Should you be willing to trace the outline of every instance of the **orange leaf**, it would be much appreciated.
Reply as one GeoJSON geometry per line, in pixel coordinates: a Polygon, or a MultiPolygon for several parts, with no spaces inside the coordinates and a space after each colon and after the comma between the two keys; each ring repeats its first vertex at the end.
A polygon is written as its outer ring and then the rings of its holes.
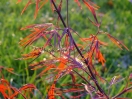
{"type": "Polygon", "coordinates": [[[122,50],[122,46],[127,50],[129,51],[129,49],[124,44],[109,34],[107,34],[108,38],[110,38],[110,40],[115,44],[122,50]],[[123,45],[121,46],[121,45],[123,45]]]}
{"type": "Polygon", "coordinates": [[[32,43],[41,37],[45,37],[44,34],[44,33],[48,28],[52,27],[52,24],[51,23],[48,23],[44,24],[40,24],[30,25],[25,27],[20,30],[23,30],[30,29],[30,28],[34,31],[32,33],[23,39],[19,42],[20,45],[25,47],[32,44],[32,43]]]}
{"type": "Polygon", "coordinates": [[[47,0],[43,1],[43,3],[41,5],[39,9],[40,9],[49,1],[47,0]]]}
{"type": "Polygon", "coordinates": [[[23,59],[27,59],[34,58],[38,57],[41,53],[43,49],[39,48],[36,49],[27,54],[22,54],[23,59]]]}
{"type": "Polygon", "coordinates": [[[28,2],[22,11],[21,14],[22,15],[27,8],[32,2],[32,0],[29,0],[28,2]]]}
{"type": "Polygon", "coordinates": [[[94,3],[94,6],[92,2],[91,6],[86,0],[83,0],[84,3],[91,12],[93,15],[95,19],[96,23],[98,23],[98,21],[96,15],[95,10],[97,10],[97,5],[96,7],[94,3]],[[92,7],[92,5],[93,5],[93,6],[92,7]]]}
{"type": "Polygon", "coordinates": [[[5,99],[9,97],[8,96],[6,93],[6,90],[8,90],[8,87],[3,84],[0,84],[0,92],[3,96],[5,99]]]}
{"type": "Polygon", "coordinates": [[[79,1],[80,0],[74,0],[74,2],[76,2],[81,9],[82,9],[81,5],[79,1]]]}
{"type": "Polygon", "coordinates": [[[17,3],[19,3],[23,0],[17,0],[17,3]]]}
{"type": "Polygon", "coordinates": [[[19,94],[20,94],[26,99],[26,96],[22,94],[22,91],[29,89],[36,89],[36,86],[32,84],[27,84],[18,89],[13,87],[12,89],[16,92],[10,96],[10,99],[12,99],[18,95],[19,94]]]}
{"type": "Polygon", "coordinates": [[[46,72],[56,66],[53,64],[50,65],[45,69],[38,75],[37,76],[37,77],[41,76],[46,72]]]}
{"type": "Polygon", "coordinates": [[[40,0],[36,0],[36,5],[34,17],[35,19],[38,13],[39,8],[39,4],[40,0]]]}
{"type": "Polygon", "coordinates": [[[54,91],[55,89],[55,84],[52,84],[52,85],[48,93],[48,99],[55,99],[55,95],[54,97],[55,93],[54,91]]]}
{"type": "Polygon", "coordinates": [[[57,59],[61,62],[60,63],[58,67],[59,70],[63,70],[64,69],[67,62],[67,59],[63,58],[59,58],[57,59]]]}
{"type": "Polygon", "coordinates": [[[99,62],[101,62],[103,67],[104,65],[104,64],[106,61],[104,57],[100,51],[98,51],[97,55],[98,53],[98,57],[97,57],[99,62]]]}

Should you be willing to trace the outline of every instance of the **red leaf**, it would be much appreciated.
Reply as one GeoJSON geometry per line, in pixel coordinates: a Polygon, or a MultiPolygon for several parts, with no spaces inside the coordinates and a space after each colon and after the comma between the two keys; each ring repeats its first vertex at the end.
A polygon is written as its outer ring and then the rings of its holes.
{"type": "Polygon", "coordinates": [[[27,8],[32,2],[32,0],[29,0],[28,2],[22,11],[21,14],[22,15],[27,8]]]}
{"type": "Polygon", "coordinates": [[[34,17],[35,19],[38,13],[39,8],[39,4],[40,0],[36,0],[36,5],[34,17]]]}
{"type": "Polygon", "coordinates": [[[73,84],[77,83],[76,82],[76,78],[74,74],[72,73],[70,73],[70,75],[72,79],[73,84]]]}
{"type": "Polygon", "coordinates": [[[54,97],[55,93],[54,91],[55,89],[55,84],[52,84],[52,85],[49,90],[48,93],[48,99],[55,99],[55,95],[54,97]]]}
{"type": "Polygon", "coordinates": [[[109,34],[107,34],[108,38],[110,38],[110,40],[122,50],[122,46],[127,50],[129,51],[129,49],[120,41],[115,38],[109,34]]]}
{"type": "Polygon", "coordinates": [[[32,29],[33,32],[29,35],[23,39],[19,42],[20,45],[25,47],[32,44],[32,43],[41,37],[45,37],[44,34],[44,33],[48,28],[52,27],[52,24],[51,23],[48,23],[44,24],[40,24],[30,25],[23,28],[20,30],[32,29]]]}
{"type": "Polygon", "coordinates": [[[0,84],[0,93],[2,94],[5,99],[8,98],[10,97],[6,94],[6,92],[8,89],[8,87],[3,84],[0,84]]]}
{"type": "Polygon", "coordinates": [[[48,71],[54,67],[56,66],[52,64],[50,65],[46,68],[38,75],[37,74],[37,78],[38,76],[42,76],[44,73],[48,71]]]}
{"type": "Polygon", "coordinates": [[[91,12],[93,15],[95,19],[96,23],[98,23],[98,21],[96,15],[95,10],[97,10],[97,6],[91,2],[92,4],[89,3],[85,0],[83,0],[84,3],[91,12]],[[93,5],[93,6],[92,7],[92,5],[93,5]]]}
{"type": "Polygon", "coordinates": [[[81,9],[82,9],[81,5],[79,1],[80,0],[74,0],[74,2],[76,2],[80,8],[81,9]]]}

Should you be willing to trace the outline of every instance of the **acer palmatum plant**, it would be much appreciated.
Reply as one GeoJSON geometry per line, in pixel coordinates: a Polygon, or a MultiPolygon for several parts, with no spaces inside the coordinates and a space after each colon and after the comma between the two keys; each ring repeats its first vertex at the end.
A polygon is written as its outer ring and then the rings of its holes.
{"type": "MultiPolygon", "coordinates": [[[[21,29],[21,30],[25,30],[29,29],[32,33],[20,41],[20,45],[24,47],[25,48],[32,45],[35,42],[40,38],[43,38],[45,42],[42,47],[34,47],[33,45],[33,50],[30,52],[26,54],[22,54],[22,58],[19,59],[25,59],[24,60],[33,58],[32,64],[31,62],[30,67],[33,70],[39,70],[40,73],[36,76],[38,77],[42,77],[44,75],[48,76],[45,79],[51,83],[51,85],[48,89],[47,95],[46,98],[49,99],[55,99],[56,97],[60,97],[63,99],[65,99],[65,97],[77,99],[88,95],[90,98],[95,99],[117,99],[123,94],[129,91],[132,89],[131,85],[131,81],[129,79],[129,82],[123,90],[119,93],[118,93],[114,96],[110,96],[110,91],[109,91],[111,86],[121,81],[120,77],[114,76],[116,77],[113,77],[110,83],[107,91],[103,89],[100,81],[107,82],[104,78],[101,77],[95,67],[97,61],[102,64],[103,68],[105,65],[106,60],[100,49],[101,47],[109,45],[105,42],[101,42],[103,41],[99,40],[98,35],[105,35],[116,45],[121,49],[126,48],[124,49],[129,50],[122,42],[114,37],[110,34],[109,33],[100,31],[101,22],[99,22],[97,17],[96,10],[98,10],[99,6],[98,6],[90,0],[28,0],[26,5],[22,11],[22,13],[32,4],[36,4],[34,18],[36,18],[37,14],[42,7],[48,2],[50,2],[51,8],[54,13],[58,15],[56,24],[55,25],[51,23],[45,23],[29,25],[21,29]],[[69,14],[68,16],[69,11],[68,7],[71,3],[69,2],[73,2],[78,5],[79,8],[82,9],[82,5],[85,5],[92,14],[94,19],[94,20],[89,19],[92,24],[97,28],[97,32],[96,33],[84,38],[79,35],[76,31],[69,26],[69,14]],[[67,81],[68,83],[61,85],[63,87],[59,88],[58,89],[57,85],[63,77],[68,76],[66,75],[70,75],[71,77],[72,82],[67,81]],[[36,63],[35,63],[33,61],[36,59],[41,55],[46,55],[50,56],[43,60],[36,63]],[[62,16],[62,15],[61,11],[64,4],[66,5],[66,22],[65,20],[62,16]],[[79,44],[78,44],[73,36],[73,35],[77,35],[83,43],[79,44]],[[78,78],[79,79],[83,79],[81,83],[77,83],[78,78]],[[63,25],[58,25],[59,21],[61,21],[63,25]]],[[[18,0],[18,3],[22,2],[22,0],[18,0]]],[[[131,79],[131,76],[128,78],[131,79]]]]}

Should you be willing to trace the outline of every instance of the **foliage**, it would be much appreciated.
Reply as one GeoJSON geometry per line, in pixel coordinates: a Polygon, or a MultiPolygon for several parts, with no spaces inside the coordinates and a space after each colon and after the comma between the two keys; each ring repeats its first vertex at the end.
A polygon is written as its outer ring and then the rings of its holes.
{"type": "MultiPolygon", "coordinates": [[[[132,40],[129,37],[128,40],[124,38],[127,37],[128,33],[125,33],[123,32],[127,32],[124,30],[126,30],[125,26],[129,26],[128,25],[127,23],[128,21],[122,22],[122,16],[125,15],[122,13],[125,13],[126,17],[127,17],[126,20],[129,19],[129,13],[128,9],[130,8],[130,4],[124,1],[121,3],[120,2],[119,0],[118,0],[114,2],[115,3],[111,6],[113,12],[111,12],[110,8],[106,7],[106,9],[103,9],[102,8],[107,5],[103,5],[101,4],[105,4],[106,1],[102,2],[98,1],[95,2],[101,6],[101,8],[99,10],[101,9],[106,13],[104,17],[100,28],[101,28],[101,30],[107,31],[114,35],[115,36],[120,38],[127,44],[131,42],[127,42],[132,40]],[[127,8],[123,8],[124,11],[121,11],[117,8],[121,7],[122,9],[122,5],[120,4],[123,4],[127,5],[127,8]],[[112,21],[117,23],[112,24],[110,21],[111,21],[108,16],[113,16],[112,19],[116,19],[112,21]],[[120,27],[120,29],[114,28],[113,29],[114,25],[116,25],[120,27]],[[107,25],[107,30],[103,29],[104,24],[105,25],[107,25]],[[116,33],[117,32],[118,32],[124,33],[123,37],[122,34],[116,33]],[[121,22],[123,23],[121,24],[120,24],[121,22]],[[118,7],[117,5],[118,2],[118,7]],[[114,4],[114,7],[112,7],[113,6],[114,4]],[[127,25],[123,25],[126,24],[127,24],[127,25]],[[116,14],[117,12],[117,16],[116,14]],[[109,29],[110,27],[110,31],[109,29]]],[[[10,41],[9,43],[6,41],[7,39],[2,40],[2,41],[2,49],[5,49],[0,52],[6,56],[1,56],[3,57],[2,61],[5,57],[7,61],[2,63],[3,64],[9,66],[14,66],[15,69],[19,72],[24,73],[23,70],[25,69],[23,69],[26,63],[24,65],[21,61],[22,64],[18,64],[18,61],[13,62],[15,63],[8,61],[19,56],[16,46],[14,51],[12,47],[17,44],[15,43],[18,41],[19,37],[24,37],[21,35],[25,35],[23,31],[23,34],[18,32],[20,31],[17,30],[19,28],[24,25],[30,23],[34,23],[33,20],[29,20],[25,15],[30,15],[28,16],[32,17],[31,11],[27,11],[24,13],[27,13],[21,17],[25,17],[24,20],[23,21],[19,18],[17,16],[15,24],[10,24],[12,25],[12,29],[9,30],[15,30],[12,34],[16,32],[16,29],[17,31],[17,36],[13,37],[11,34],[12,33],[8,31],[10,25],[7,25],[6,31],[10,33],[10,34],[7,34],[6,39],[7,37],[10,41]],[[8,49],[4,47],[3,46],[6,46],[8,43],[8,49]],[[11,56],[7,59],[8,55],[10,55],[11,56]],[[17,24],[21,23],[21,25],[17,25],[17,24]],[[14,52],[17,52],[15,53],[11,53],[14,52]],[[16,25],[18,26],[16,27],[15,27],[16,25]],[[10,47],[11,45],[13,46],[11,47],[10,47]],[[13,54],[13,58],[12,56],[13,54]],[[18,67],[19,65],[19,69],[18,67]]],[[[110,46],[107,48],[111,50],[104,50],[106,49],[105,46],[102,54],[105,55],[107,61],[103,64],[106,65],[108,70],[104,70],[108,72],[101,76],[106,77],[107,80],[110,81],[110,76],[114,75],[113,80],[114,79],[119,77],[116,76],[120,72],[124,73],[121,75],[129,75],[129,72],[125,72],[124,70],[118,69],[112,65],[117,65],[115,64],[111,64],[114,63],[110,60],[113,60],[119,57],[120,52],[121,52],[121,54],[125,55],[125,53],[129,53],[129,52],[119,51],[118,49],[118,54],[116,51],[117,49],[112,50],[113,45],[109,43],[108,45],[110,46]],[[118,72],[118,73],[114,74],[112,73],[117,72],[118,72]],[[112,55],[111,53],[112,51],[112,55]]],[[[87,36],[95,31],[95,27],[94,29],[89,22],[85,22],[89,20],[89,19],[86,18],[88,16],[86,15],[90,15],[85,12],[88,11],[84,9],[82,5],[82,9],[83,9],[81,13],[83,17],[81,17],[81,15],[74,12],[74,16],[70,14],[70,18],[69,19],[79,20],[78,23],[80,27],[79,29],[78,26],[75,22],[76,21],[69,21],[69,26],[74,29],[77,28],[76,30],[79,31],[79,36],[80,34],[82,38],[83,36],[87,37],[84,35],[87,34],[87,36]],[[85,18],[85,21],[84,22],[81,20],[85,18]],[[89,29],[86,29],[87,27],[87,25],[89,29]],[[86,27],[85,30],[83,27],[86,27]]],[[[30,79],[33,78],[31,82],[34,81],[35,84],[37,85],[41,83],[41,86],[40,85],[38,86],[40,90],[44,93],[45,90],[43,88],[46,86],[48,90],[49,87],[46,85],[42,85],[43,84],[50,81],[50,82],[53,80],[50,80],[47,78],[53,76],[51,73],[48,77],[47,74],[50,73],[46,71],[46,70],[41,73],[40,72],[43,69],[38,70],[39,73],[37,77],[39,78],[37,79],[35,78],[36,70],[34,75],[32,75],[32,71],[28,71],[26,68],[26,73],[27,77],[26,82],[30,82],[29,78],[30,79]],[[48,81],[41,82],[39,81],[40,79],[43,80],[44,78],[42,77],[47,77],[44,79],[48,81]],[[38,77],[41,76],[41,78],[38,77]],[[45,73],[44,75],[42,74],[45,73]]],[[[36,52],[43,50],[40,56],[39,57],[43,58],[43,56],[47,58],[44,58],[44,60],[49,58],[50,57],[46,54],[45,56],[45,52],[46,52],[50,53],[53,49],[55,53],[56,52],[58,51],[49,47],[46,49],[36,47],[32,47],[30,48],[34,48],[33,51],[28,54],[23,54],[21,59],[26,59],[31,58],[28,56],[32,55],[33,58],[37,58],[36,55],[38,55],[36,52]],[[34,53],[35,51],[35,54],[32,53],[34,53]]],[[[59,84],[57,81],[57,87],[63,86],[62,88],[66,87],[66,89],[71,86],[67,85],[61,85],[64,83],[70,83],[71,81],[70,77],[68,75],[59,79],[59,84]]],[[[82,50],[85,49],[82,45],[85,45],[86,47],[88,41],[89,44],[92,41],[88,40],[89,38],[83,38],[83,40],[81,38],[78,43],[78,41],[77,40],[77,45],[81,50],[82,47],[82,50]],[[80,44],[79,44],[81,41],[86,42],[86,43],[80,44]]],[[[116,86],[111,88],[110,95],[112,96],[117,92],[115,91],[118,87],[119,91],[123,89],[123,84],[118,83],[116,86]]],[[[84,80],[82,85],[81,82],[81,80],[75,73],[77,83],[79,83],[81,84],[77,86],[80,88],[80,87],[84,89],[85,84],[84,80]]],[[[14,9],[10,9],[10,11],[18,12],[17,14],[19,15],[19,10],[23,8],[16,8],[14,9]]],[[[37,66],[37,64],[34,68],[31,64],[31,67],[33,70],[40,69],[38,68],[42,66],[37,66]]],[[[101,84],[102,88],[106,90],[107,89],[106,84],[107,83],[103,83],[103,85],[99,82],[101,84]]],[[[103,35],[98,35],[98,39],[100,39],[101,36],[101,40],[107,41],[107,39],[103,38],[102,40],[103,35]]],[[[96,62],[96,70],[100,73],[101,73],[99,70],[100,66],[96,62]]],[[[40,39],[36,42],[39,45],[41,45],[43,41],[44,40],[40,39]]],[[[13,77],[14,81],[13,81],[14,83],[16,79],[19,83],[19,87],[21,83],[22,84],[21,80],[17,79],[13,77]]],[[[46,14],[47,6],[47,5],[46,4],[44,10],[42,9],[40,10],[46,14]]],[[[59,63],[60,65],[59,58],[55,64],[57,67],[58,65],[59,63]]],[[[73,34],[74,37],[75,35],[75,40],[78,39],[78,38],[74,32],[73,34]]],[[[61,12],[63,16],[66,13],[62,11],[64,10],[63,8],[61,12]]],[[[83,74],[80,70],[77,69],[78,73],[83,74]]],[[[22,5],[17,5],[17,7],[23,6],[23,3],[20,4],[22,5]]],[[[50,70],[53,71],[57,68],[54,68],[54,67],[50,70]]],[[[50,60],[49,61],[49,63],[54,60],[54,58],[50,60]]],[[[42,67],[45,68],[47,65],[44,64],[42,67]]],[[[102,46],[104,45],[101,45],[101,49],[100,52],[102,52],[102,46]]],[[[45,19],[43,18],[39,19],[42,21],[45,19]]],[[[69,91],[68,90],[66,91],[65,89],[65,93],[67,93],[69,91]]],[[[126,29],[130,32],[130,29],[128,28],[126,29]]],[[[68,97],[69,94],[64,95],[68,97]]],[[[54,72],[57,73],[58,69],[54,72]]],[[[73,29],[69,30],[73,32],[73,29]]],[[[2,32],[1,38],[2,36],[4,37],[2,32]]],[[[83,56],[87,57],[89,56],[85,55],[83,56]]],[[[71,94],[74,95],[79,94],[77,93],[75,94],[71,94]]],[[[38,19],[36,22],[39,23],[38,19]]],[[[38,17],[40,17],[40,12],[38,17]]],[[[50,21],[48,22],[54,22],[52,21],[54,20],[50,21]]],[[[63,93],[58,91],[57,91],[59,93],[63,93]]],[[[61,34],[61,31],[58,33],[61,34]]],[[[4,26],[2,30],[5,28],[4,26]]],[[[96,35],[92,35],[90,36],[94,36],[96,35]]],[[[63,6],[65,7],[64,3],[63,6]]],[[[30,8],[27,9],[31,9],[31,6],[30,8]]],[[[58,24],[62,25],[61,23],[58,24]]],[[[53,25],[52,30],[54,27],[53,25]]],[[[70,60],[72,61],[71,57],[70,60]]],[[[7,8],[9,6],[8,4],[7,8]]],[[[90,17],[91,19],[93,18],[91,17],[90,17]]],[[[50,29],[49,27],[48,31],[50,29]]],[[[64,38],[66,36],[62,37],[64,38]]],[[[27,38],[26,38],[27,40],[29,39],[27,38]]],[[[58,55],[57,52],[56,55],[58,55]]],[[[42,63],[43,64],[41,61],[40,64],[42,63]]],[[[14,20],[10,21],[11,22],[14,20]]],[[[61,40],[64,41],[63,39],[61,40]]],[[[38,60],[40,59],[35,59],[38,60]]],[[[8,77],[10,76],[5,76],[8,77]]],[[[25,79],[24,82],[25,84],[25,79]]]]}
{"type": "MultiPolygon", "coordinates": [[[[95,66],[96,64],[96,60],[104,65],[106,61],[103,55],[100,50],[100,49],[103,45],[107,46],[107,43],[103,42],[98,39],[98,35],[104,34],[116,45],[121,49],[123,47],[128,50],[128,48],[120,41],[115,38],[111,35],[109,33],[100,31],[101,22],[99,22],[97,18],[96,11],[99,7],[92,2],[90,1],[82,0],[82,1],[93,15],[94,20],[93,22],[90,18],[89,20],[97,27],[97,33],[94,35],[92,35],[88,38],[81,38],[79,34],[69,26],[69,21],[68,10],[69,2],[68,0],[64,3],[66,3],[67,11],[67,22],[66,24],[61,14],[61,10],[63,1],[58,2],[53,0],[50,0],[52,10],[57,12],[58,16],[57,22],[56,26],[51,23],[39,24],[30,25],[23,28],[21,30],[30,29],[32,33],[22,40],[20,41],[20,45],[24,47],[25,48],[30,45],[41,37],[45,39],[45,44],[41,47],[35,47],[30,53],[21,55],[24,57],[21,59],[28,59],[33,58],[35,59],[46,52],[50,55],[51,55],[50,59],[46,59],[46,60],[31,64],[32,69],[34,70],[44,68],[39,74],[38,77],[40,77],[47,72],[49,76],[50,75],[55,75],[50,77],[50,80],[52,77],[51,86],[50,88],[49,88],[47,97],[50,99],[54,99],[56,95],[57,96],[64,98],[63,94],[68,92],[72,92],[78,94],[74,96],[70,96],[69,98],[78,98],[86,95],[89,94],[91,98],[108,98],[106,99],[112,98],[114,99],[127,92],[132,88],[130,87],[126,87],[118,94],[114,96],[110,96],[103,90],[99,84],[99,81],[97,81],[97,78],[101,80],[106,82],[99,74],[96,70],[95,66]],[[70,89],[61,88],[57,88],[56,85],[62,77],[67,75],[70,75],[72,79],[71,85],[72,85],[70,89]],[[91,41],[85,46],[82,44],[78,44],[76,43],[74,38],[73,37],[74,34],[80,37],[78,38],[84,43],[88,43],[85,41],[91,41]],[[86,84],[82,83],[83,84],[77,83],[76,82],[76,75],[80,77],[84,80],[86,84]],[[55,50],[50,51],[46,51],[46,48],[54,48],[55,50]],[[64,28],[61,28],[61,25],[58,25],[59,21],[61,21],[64,28]],[[91,81],[95,84],[91,84],[87,79],[87,76],[91,81]],[[85,75],[83,75],[79,73],[81,71],[85,73],[85,75]],[[58,3],[58,6],[55,4],[58,3]],[[81,87],[84,86],[84,88],[81,87]]],[[[35,19],[38,12],[45,4],[48,0],[45,1],[37,0],[33,2],[29,0],[22,12],[23,13],[30,4],[34,3],[36,4],[35,15],[35,19]]],[[[110,83],[110,87],[114,84],[120,80],[114,78],[114,80],[112,79],[110,83]]],[[[79,0],[74,0],[75,4],[76,2],[81,9],[81,4],[79,0]]],[[[22,0],[18,0],[19,4],[22,0]]]]}
{"type": "Polygon", "coordinates": [[[18,97],[19,94],[23,96],[21,97],[25,97],[23,98],[27,99],[26,96],[28,96],[28,99],[31,98],[30,92],[31,94],[33,89],[38,89],[32,84],[27,84],[23,86],[20,88],[13,87],[4,77],[2,73],[3,69],[4,69],[11,73],[16,74],[13,72],[13,68],[6,68],[2,66],[0,68],[1,73],[0,73],[2,77],[0,80],[0,93],[2,94],[2,98],[7,99],[13,99],[17,97],[18,97]]]}

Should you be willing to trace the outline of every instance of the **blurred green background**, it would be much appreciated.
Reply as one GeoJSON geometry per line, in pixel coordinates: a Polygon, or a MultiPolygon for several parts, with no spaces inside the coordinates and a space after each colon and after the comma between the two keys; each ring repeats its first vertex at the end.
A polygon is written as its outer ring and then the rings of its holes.
{"type": "MultiPolygon", "coordinates": [[[[2,71],[4,74],[6,79],[8,79],[14,86],[19,87],[27,83],[33,83],[39,88],[44,95],[45,93],[44,88],[46,87],[42,80],[35,81],[36,71],[30,71],[28,68],[28,62],[23,60],[17,60],[15,59],[20,58],[22,53],[24,53],[28,52],[28,48],[25,52],[19,45],[19,41],[27,35],[29,34],[29,31],[21,31],[20,28],[25,26],[27,25],[39,23],[45,23],[51,22],[55,23],[54,18],[56,15],[51,11],[49,3],[40,10],[36,19],[34,19],[34,15],[35,5],[31,5],[25,12],[22,16],[20,14],[23,8],[26,3],[25,1],[19,4],[15,4],[17,0],[0,0],[0,64],[1,66],[14,68],[15,73],[19,74],[17,75],[12,74],[5,72],[7,71],[2,71]]],[[[105,54],[107,71],[103,72],[100,72],[102,76],[109,80],[114,76],[120,75],[124,77],[125,78],[127,78],[132,71],[132,60],[131,62],[132,56],[132,3],[128,0],[93,0],[100,8],[97,12],[97,13],[101,13],[103,15],[102,20],[101,30],[109,33],[123,42],[129,49],[129,51],[125,50],[121,50],[103,35],[100,37],[102,41],[110,43],[107,47],[102,48],[103,54],[105,54]]],[[[82,10],[81,11],[75,3],[74,6],[70,6],[69,9],[70,14],[69,15],[69,23],[72,29],[76,30],[83,37],[87,37],[91,34],[95,34],[97,30],[96,29],[89,21],[88,18],[92,19],[92,15],[91,14],[84,5],[82,10]]],[[[111,90],[111,94],[112,96],[118,87],[120,91],[124,86],[123,84],[120,84],[111,90]]],[[[62,9],[62,12],[64,19],[66,14],[65,9],[62,9]]],[[[101,71],[101,67],[100,64],[97,68],[97,70],[101,71]]],[[[123,95],[125,96],[126,95],[132,98],[132,95],[128,94],[123,95]]],[[[98,19],[101,20],[100,16],[98,19]]],[[[70,3],[73,5],[73,2],[70,3]]]]}

